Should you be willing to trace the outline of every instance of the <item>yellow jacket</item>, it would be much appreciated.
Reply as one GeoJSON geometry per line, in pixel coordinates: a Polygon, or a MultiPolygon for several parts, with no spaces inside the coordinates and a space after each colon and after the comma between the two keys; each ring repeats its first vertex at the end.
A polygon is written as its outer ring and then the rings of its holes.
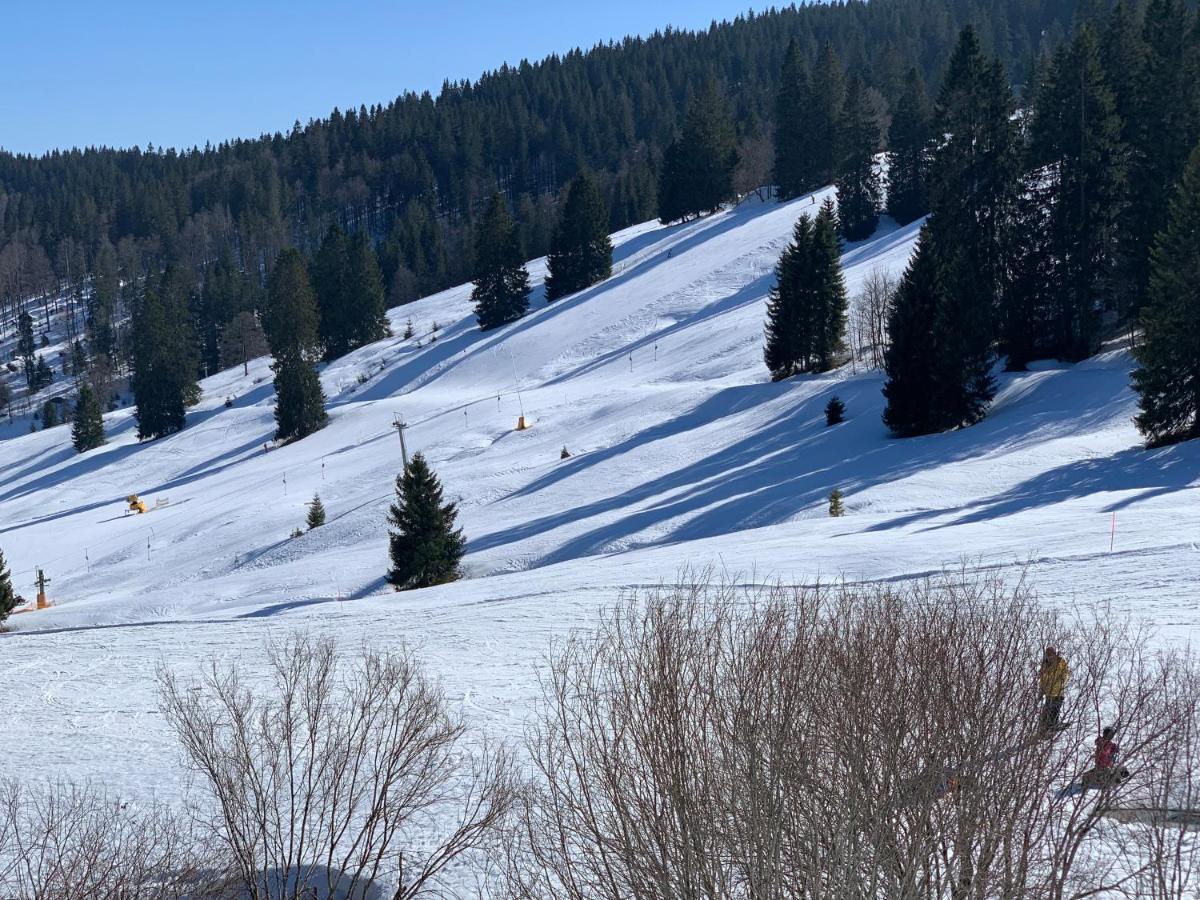
{"type": "Polygon", "coordinates": [[[1057,698],[1063,695],[1070,673],[1068,665],[1064,658],[1058,657],[1053,662],[1043,661],[1039,671],[1039,684],[1041,693],[1044,697],[1057,698]]]}

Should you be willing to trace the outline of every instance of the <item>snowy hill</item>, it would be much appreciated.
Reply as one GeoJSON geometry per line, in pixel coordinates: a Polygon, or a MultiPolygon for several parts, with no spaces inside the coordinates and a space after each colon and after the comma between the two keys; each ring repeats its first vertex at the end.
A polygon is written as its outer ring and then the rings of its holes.
{"type": "MultiPolygon", "coordinates": [[[[47,570],[55,608],[14,617],[0,644],[13,695],[0,714],[0,776],[20,772],[35,755],[43,776],[100,777],[122,794],[174,796],[180,788],[175,750],[156,709],[152,672],[160,657],[187,668],[209,654],[254,653],[266,636],[297,627],[326,630],[348,640],[412,640],[468,709],[503,735],[519,732],[536,689],[532,674],[553,633],[584,624],[628,587],[671,580],[681,566],[716,566],[746,579],[903,578],[967,561],[1015,568],[1030,561],[1040,595],[1054,602],[1110,601],[1187,632],[1197,619],[1196,572],[1200,570],[1200,445],[1144,451],[1133,427],[1128,355],[1118,347],[1082,364],[1001,376],[1001,391],[987,421],[962,432],[903,441],[890,439],[880,421],[882,376],[859,368],[771,384],[762,362],[762,325],[772,269],[797,217],[824,197],[785,204],[750,204],[682,227],[639,226],[618,234],[613,278],[548,306],[538,289],[525,320],[483,335],[475,326],[466,285],[392,311],[393,337],[340,359],[322,371],[331,417],[327,429],[291,446],[264,451],[275,426],[268,359],[209,378],[182,434],[139,445],[130,410],[107,415],[108,445],[75,455],[64,427],[0,441],[0,540],[20,592],[32,597],[35,566],[47,570]],[[386,589],[386,510],[401,460],[395,418],[404,419],[409,451],[423,450],[459,507],[469,546],[463,583],[400,596],[386,589]],[[292,540],[315,491],[329,512],[326,526],[292,540]],[[826,430],[823,407],[835,392],[847,403],[848,422],[826,430]],[[130,493],[168,504],[143,517],[123,514],[130,493]],[[829,519],[826,498],[835,486],[846,495],[847,517],[829,519]],[[417,337],[399,338],[411,317],[417,337]],[[514,430],[522,411],[533,427],[514,430]]],[[[875,268],[900,274],[918,230],[885,222],[873,239],[847,247],[844,262],[851,296],[875,268]]]]}

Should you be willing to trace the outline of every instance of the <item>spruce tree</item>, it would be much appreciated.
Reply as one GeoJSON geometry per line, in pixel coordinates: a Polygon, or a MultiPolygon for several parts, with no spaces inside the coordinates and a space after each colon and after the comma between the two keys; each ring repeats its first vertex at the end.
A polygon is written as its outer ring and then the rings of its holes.
{"type": "Polygon", "coordinates": [[[737,163],[736,134],[727,102],[714,81],[710,79],[689,104],[680,135],[668,148],[664,156],[659,189],[659,219],[664,224],[715,211],[734,196],[733,175],[737,163]]]}
{"type": "Polygon", "coordinates": [[[844,422],[845,416],[845,404],[837,396],[833,396],[828,402],[825,408],[826,423],[826,427],[830,427],[844,422]]]}
{"type": "Polygon", "coordinates": [[[520,319],[528,311],[529,279],[516,229],[502,195],[498,191],[492,197],[475,234],[475,261],[476,275],[472,298],[480,328],[485,331],[520,319]]]}
{"type": "Polygon", "coordinates": [[[842,63],[830,42],[822,46],[812,73],[811,105],[805,112],[804,125],[812,136],[812,166],[814,186],[828,185],[834,181],[844,154],[841,125],[846,97],[845,75],[842,63]]]}
{"type": "Polygon", "coordinates": [[[95,393],[89,384],[85,383],[80,386],[78,398],[75,406],[72,430],[72,443],[77,452],[82,453],[100,446],[106,442],[101,408],[95,393]]]}
{"type": "Polygon", "coordinates": [[[378,258],[365,233],[361,232],[348,239],[343,298],[345,305],[342,321],[344,330],[337,338],[347,352],[380,340],[391,334],[386,317],[387,305],[383,281],[378,262],[378,258]]]}
{"type": "Polygon", "coordinates": [[[902,278],[890,308],[888,326],[889,342],[885,355],[885,369],[888,379],[883,389],[886,403],[882,420],[895,435],[905,437],[931,433],[942,430],[949,425],[937,400],[939,387],[935,325],[947,291],[945,266],[931,237],[930,227],[927,223],[922,229],[915,252],[902,278]]]}
{"type": "Polygon", "coordinates": [[[311,269],[311,283],[316,296],[318,329],[326,361],[338,358],[350,350],[350,303],[347,279],[350,266],[349,257],[349,239],[340,226],[335,223],[328,229],[314,258],[311,269]]]}
{"type": "Polygon", "coordinates": [[[313,498],[308,505],[308,512],[306,518],[307,529],[311,530],[323,526],[326,521],[326,513],[322,502],[318,494],[315,492],[313,498]]]}
{"type": "Polygon", "coordinates": [[[927,181],[930,155],[932,111],[923,80],[915,67],[907,75],[904,92],[897,103],[889,129],[889,162],[887,204],[888,213],[898,224],[906,225],[928,212],[927,181]]]}
{"type": "Polygon", "coordinates": [[[289,352],[301,352],[310,359],[320,353],[319,316],[316,297],[303,256],[295,248],[288,248],[279,253],[268,280],[267,299],[263,325],[271,354],[277,358],[289,352]]]}
{"type": "Polygon", "coordinates": [[[43,356],[39,354],[36,361],[34,383],[31,387],[32,390],[36,391],[51,384],[53,380],[53,372],[43,356]]]}
{"type": "MultiPolygon", "coordinates": [[[[936,354],[938,392],[928,400],[938,406],[929,415],[937,430],[972,424],[983,418],[996,389],[991,373],[1001,300],[1008,294],[1011,226],[1016,205],[1019,165],[1011,90],[999,62],[985,60],[972,27],[963,31],[948,65],[936,108],[936,133],[947,135],[934,154],[929,179],[931,214],[922,242],[931,246],[942,268],[945,289],[940,295],[931,338],[936,354]]],[[[896,433],[925,433],[903,424],[896,433]]]]}
{"type": "Polygon", "coordinates": [[[873,234],[878,224],[882,195],[881,181],[875,165],[875,155],[879,147],[879,126],[864,84],[857,75],[850,82],[839,126],[842,154],[836,178],[839,220],[843,236],[850,241],[862,240],[873,234]]]}
{"type": "Polygon", "coordinates": [[[612,268],[612,246],[608,229],[608,213],[594,180],[585,174],[581,174],[571,183],[562,217],[548,257],[548,275],[546,279],[546,296],[549,301],[580,291],[610,276],[612,268]]]}
{"type": "Polygon", "coordinates": [[[832,517],[840,517],[844,516],[844,511],[843,496],[841,490],[835,488],[831,493],[829,497],[829,515],[832,517]]]}
{"type": "Polygon", "coordinates": [[[300,439],[324,427],[327,421],[324,396],[316,366],[320,345],[317,329],[318,316],[316,300],[303,259],[297,250],[285,250],[278,257],[268,283],[267,336],[274,359],[276,406],[276,440],[287,441],[300,439]]]}
{"type": "Polygon", "coordinates": [[[60,425],[57,404],[50,400],[46,400],[43,404],[41,412],[43,430],[60,425]]]}
{"type": "Polygon", "coordinates": [[[789,44],[781,71],[775,106],[775,149],[774,180],[781,200],[792,199],[815,187],[812,171],[812,132],[806,117],[812,103],[808,73],[801,57],[798,43],[793,39],[789,44]]]}
{"type": "Polygon", "coordinates": [[[199,398],[199,388],[196,380],[198,356],[188,313],[188,281],[184,271],[170,264],[156,284],[146,285],[135,302],[132,323],[134,362],[132,383],[139,439],[152,439],[180,431],[185,425],[186,407],[199,398]]]}
{"type": "Polygon", "coordinates": [[[444,503],[441,484],[421,453],[417,453],[396,481],[397,500],[389,509],[389,552],[391,565],[386,579],[397,590],[421,588],[453,581],[460,577],[460,562],[465,552],[465,541],[461,529],[455,528],[457,512],[455,503],[444,503]]]}
{"type": "Polygon", "coordinates": [[[18,330],[17,355],[21,358],[27,385],[31,391],[38,391],[35,353],[36,347],[32,317],[26,312],[22,311],[18,317],[18,330]]]}
{"type": "Polygon", "coordinates": [[[832,368],[837,355],[843,352],[847,310],[847,292],[841,264],[841,245],[838,237],[839,221],[831,199],[827,199],[815,219],[810,278],[813,295],[812,308],[812,327],[814,338],[809,365],[809,370],[823,372],[832,368]]]}
{"type": "Polygon", "coordinates": [[[791,243],[786,247],[776,266],[776,283],[769,291],[765,332],[764,361],[774,380],[786,379],[800,370],[801,360],[808,355],[808,332],[801,318],[802,291],[806,288],[802,280],[808,276],[809,264],[813,254],[813,222],[807,215],[802,215],[795,224],[791,243]]]}
{"type": "MultiPolygon", "coordinates": [[[[1044,285],[1050,354],[1076,362],[1099,349],[1101,313],[1109,297],[1116,260],[1117,223],[1125,198],[1125,150],[1120,137],[1121,127],[1100,61],[1098,42],[1089,25],[1081,26],[1070,45],[1064,45],[1055,55],[1047,80],[1038,95],[1033,124],[1031,153],[1039,174],[1032,175],[1029,189],[1050,211],[1045,221],[1050,233],[1044,244],[1050,258],[1042,265],[1048,276],[1044,285]]],[[[1028,235],[1028,222],[1022,230],[1028,235]]]]}
{"type": "Polygon", "coordinates": [[[1119,293],[1127,299],[1128,312],[1136,315],[1146,294],[1150,276],[1150,251],[1155,235],[1165,227],[1170,201],[1191,149],[1199,139],[1194,60],[1194,37],[1185,0],[1149,0],[1144,11],[1141,62],[1137,77],[1137,102],[1131,105],[1133,124],[1130,129],[1129,204],[1121,223],[1122,261],[1119,293]]]}
{"type": "Polygon", "coordinates": [[[2,551],[0,551],[0,627],[5,622],[20,602],[12,586],[11,576],[2,551]]]}
{"type": "Polygon", "coordinates": [[[1140,412],[1135,422],[1151,446],[1200,437],[1200,287],[1200,195],[1200,145],[1194,150],[1171,205],[1168,225],[1154,243],[1149,297],[1141,318],[1145,336],[1134,352],[1140,367],[1133,373],[1133,385],[1139,397],[1140,412]]]}

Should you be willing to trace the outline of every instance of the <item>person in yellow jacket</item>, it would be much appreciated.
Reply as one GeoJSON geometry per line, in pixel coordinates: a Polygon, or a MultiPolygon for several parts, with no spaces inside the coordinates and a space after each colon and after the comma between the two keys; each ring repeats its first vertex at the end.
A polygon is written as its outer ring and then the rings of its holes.
{"type": "Polygon", "coordinates": [[[1041,718],[1041,731],[1048,731],[1058,726],[1066,684],[1071,674],[1066,659],[1059,655],[1055,647],[1049,646],[1045,650],[1039,670],[1039,688],[1043,703],[1041,718]]]}

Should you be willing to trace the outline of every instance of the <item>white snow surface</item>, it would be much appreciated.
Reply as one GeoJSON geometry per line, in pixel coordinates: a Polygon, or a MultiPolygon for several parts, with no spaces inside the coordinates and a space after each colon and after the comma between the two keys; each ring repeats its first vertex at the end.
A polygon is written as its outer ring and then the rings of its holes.
{"type": "MultiPolygon", "coordinates": [[[[881,422],[883,375],[857,367],[771,384],[762,361],[762,325],[774,266],[798,216],[823,201],[826,192],[786,204],[751,203],[683,226],[640,225],[617,234],[614,276],[600,285],[547,306],[539,286],[524,320],[486,334],[476,328],[467,284],[390,312],[394,337],[364,348],[322,370],[331,418],[325,431],[265,453],[275,425],[269,359],[208,378],[182,434],[141,444],[129,409],[106,415],[109,443],[82,456],[71,450],[68,427],[0,439],[0,541],[19,591],[32,598],[35,565],[48,574],[54,608],[13,617],[0,645],[6,688],[0,711],[0,776],[92,779],[127,797],[177,799],[186,781],[178,751],[158,709],[153,674],[160,660],[188,674],[209,656],[257,656],[266,638],[305,628],[351,643],[413,643],[472,721],[501,737],[518,738],[538,696],[536,675],[554,636],[585,626],[630,588],[672,581],[683,566],[712,568],[744,581],[908,578],[967,562],[1016,570],[1028,563],[1039,596],[1052,604],[1106,603],[1159,623],[1169,639],[1186,639],[1196,624],[1200,563],[1200,442],[1147,452],[1135,431],[1129,355],[1118,348],[1082,363],[1000,376],[1000,392],[986,421],[959,432],[908,440],[891,439],[881,422]],[[388,590],[385,515],[401,463],[395,417],[406,420],[409,452],[423,451],[458,505],[469,546],[463,582],[401,595],[388,590]],[[316,491],[329,513],[326,526],[292,540],[316,491]],[[846,401],[848,422],[826,429],[823,408],[834,393],[846,401]],[[129,493],[170,504],[144,516],[124,515],[129,493]],[[826,498],[835,486],[845,494],[846,517],[829,518],[826,498]],[[400,338],[410,317],[418,336],[400,338]],[[515,431],[522,409],[532,427],[515,431]]],[[[845,248],[844,263],[851,296],[874,268],[901,274],[920,223],[901,228],[885,219],[874,238],[845,248]]],[[[529,266],[540,286],[544,260],[529,266]]]]}

